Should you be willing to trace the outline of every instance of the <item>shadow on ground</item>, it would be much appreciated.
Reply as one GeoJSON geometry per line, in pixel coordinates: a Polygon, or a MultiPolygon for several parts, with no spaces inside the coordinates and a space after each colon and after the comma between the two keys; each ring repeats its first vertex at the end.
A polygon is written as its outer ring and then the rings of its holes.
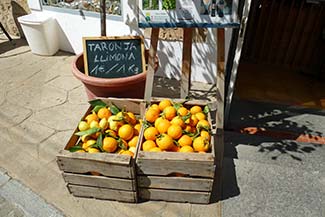
{"type": "MultiPolygon", "coordinates": [[[[28,45],[26,40],[24,39],[14,39],[11,41],[7,41],[1,42],[0,51],[0,55],[12,50],[16,49],[23,46],[27,46],[28,45]]],[[[11,54],[6,55],[2,55],[0,58],[5,58],[13,56],[16,56],[25,53],[30,52],[29,48],[18,53],[16,51],[15,54],[9,55],[11,54]]],[[[1,35],[1,38],[5,38],[5,34],[1,35]]]]}

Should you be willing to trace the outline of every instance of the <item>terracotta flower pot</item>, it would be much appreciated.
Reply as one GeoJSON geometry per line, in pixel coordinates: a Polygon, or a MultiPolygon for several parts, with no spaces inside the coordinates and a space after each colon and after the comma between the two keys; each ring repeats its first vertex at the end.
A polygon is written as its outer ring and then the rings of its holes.
{"type": "MultiPolygon", "coordinates": [[[[127,77],[119,78],[99,78],[85,75],[84,70],[84,63],[83,54],[79,54],[73,61],[72,64],[72,72],[75,77],[83,82],[89,100],[93,99],[96,97],[110,97],[133,98],[143,98],[144,96],[146,77],[146,72],[131,76],[127,77]]],[[[155,61],[155,72],[158,67],[158,59],[156,56],[155,61]]],[[[148,61],[148,53],[146,50],[145,57],[147,63],[148,61]]]]}

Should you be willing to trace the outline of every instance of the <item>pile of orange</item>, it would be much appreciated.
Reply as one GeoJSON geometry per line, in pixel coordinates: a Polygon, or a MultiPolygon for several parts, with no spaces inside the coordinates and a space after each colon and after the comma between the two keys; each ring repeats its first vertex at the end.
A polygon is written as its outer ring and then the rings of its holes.
{"type": "Polygon", "coordinates": [[[205,153],[210,151],[211,145],[210,123],[207,118],[208,109],[202,108],[201,106],[195,105],[187,107],[181,104],[172,102],[170,99],[165,99],[156,104],[152,104],[147,110],[145,114],[145,119],[144,142],[142,143],[141,150],[155,152],[167,151],[180,152],[194,152],[205,153]]]}
{"type": "Polygon", "coordinates": [[[129,155],[133,157],[135,152],[141,126],[139,120],[134,113],[121,110],[115,106],[102,106],[102,107],[95,109],[82,120],[79,122],[78,127],[79,131],[75,134],[81,137],[78,144],[70,149],[70,151],[77,152],[97,153],[102,152],[115,153],[129,155]]]}

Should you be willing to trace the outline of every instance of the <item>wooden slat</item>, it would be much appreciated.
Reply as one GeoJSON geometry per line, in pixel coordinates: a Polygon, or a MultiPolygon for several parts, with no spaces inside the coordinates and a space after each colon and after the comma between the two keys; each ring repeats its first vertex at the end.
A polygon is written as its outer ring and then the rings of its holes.
{"type": "Polygon", "coordinates": [[[137,163],[137,173],[140,174],[151,175],[155,175],[166,176],[175,173],[179,173],[190,176],[207,177],[214,178],[215,168],[214,162],[202,162],[189,160],[185,161],[173,160],[157,160],[153,159],[147,160],[138,158],[137,163]]]}
{"type": "Polygon", "coordinates": [[[271,22],[273,21],[274,17],[272,16],[274,12],[274,8],[276,7],[275,0],[273,0],[271,1],[271,5],[272,6],[268,7],[269,12],[268,10],[267,16],[266,23],[263,24],[263,36],[261,42],[261,46],[259,52],[259,59],[263,60],[264,61],[267,59],[265,58],[268,53],[269,50],[268,50],[270,43],[269,44],[273,30],[270,33],[270,28],[274,28],[274,26],[271,26],[271,22]]]}
{"type": "Polygon", "coordinates": [[[216,92],[217,106],[216,123],[216,127],[222,129],[223,129],[224,125],[224,108],[225,88],[225,30],[223,29],[217,29],[217,63],[216,88],[217,88],[216,92]]]}
{"type": "Polygon", "coordinates": [[[185,202],[203,204],[207,204],[211,201],[210,200],[211,193],[207,192],[183,191],[167,190],[149,189],[143,188],[139,188],[139,197],[146,200],[159,200],[175,202],[185,202]]]}
{"type": "Polygon", "coordinates": [[[183,35],[183,44],[182,63],[181,83],[181,91],[180,89],[181,94],[181,98],[185,98],[188,96],[190,87],[191,79],[191,69],[192,49],[192,39],[193,29],[191,28],[184,28],[183,35]]]}
{"type": "Polygon", "coordinates": [[[134,179],[126,179],[112,178],[103,176],[87,175],[68,173],[63,173],[62,175],[65,181],[69,184],[70,184],[95,187],[104,188],[114,189],[117,190],[121,190],[136,191],[136,183],[134,179]]]}
{"type": "Polygon", "coordinates": [[[131,162],[131,157],[126,155],[117,155],[105,153],[98,153],[94,154],[84,153],[72,153],[68,151],[61,151],[57,158],[57,162],[61,170],[65,172],[78,173],[86,173],[92,171],[98,172],[105,176],[134,179],[134,164],[132,160],[131,162]]]}
{"type": "Polygon", "coordinates": [[[155,66],[155,59],[157,51],[158,40],[159,36],[159,28],[153,28],[151,33],[151,37],[148,62],[148,67],[146,79],[145,94],[145,95],[144,99],[148,102],[149,102],[152,94],[153,82],[154,78],[155,66]]]}
{"type": "Polygon", "coordinates": [[[301,22],[303,21],[302,17],[304,6],[304,1],[301,1],[301,3],[299,9],[294,26],[292,33],[290,37],[290,40],[284,60],[286,65],[290,65],[292,57],[296,51],[296,49],[294,49],[296,44],[296,41],[298,41],[299,34],[299,30],[301,26],[301,22]]]}
{"type": "Polygon", "coordinates": [[[299,36],[295,36],[299,38],[298,43],[298,45],[296,51],[293,56],[293,58],[292,65],[295,67],[303,65],[303,57],[306,50],[306,47],[311,37],[311,33],[313,25],[312,26],[315,15],[313,12],[314,6],[314,4],[311,5],[306,3],[305,10],[309,9],[308,10],[305,14],[303,21],[303,27],[301,27],[301,32],[299,36]]]}
{"type": "Polygon", "coordinates": [[[323,5],[319,7],[313,12],[318,14],[317,15],[314,21],[314,27],[313,25],[310,41],[314,43],[309,45],[305,51],[304,59],[304,63],[306,66],[310,66],[312,61],[313,61],[312,57],[316,47],[318,46],[317,42],[318,42],[317,38],[319,37],[318,32],[322,31],[320,27],[322,25],[320,25],[322,20],[325,20],[324,9],[325,11],[325,6],[323,5]],[[318,11],[318,12],[315,11],[319,10],[318,11]]]}
{"type": "Polygon", "coordinates": [[[213,179],[192,178],[184,177],[174,177],[152,176],[139,176],[137,177],[138,185],[139,187],[146,188],[171,189],[169,190],[182,190],[199,191],[210,192],[212,191],[213,179]]]}
{"type": "Polygon", "coordinates": [[[268,52],[267,62],[271,63],[277,54],[278,53],[274,51],[279,51],[279,45],[278,43],[280,39],[281,34],[278,34],[278,31],[281,32],[283,31],[283,26],[284,24],[283,19],[283,15],[284,15],[286,11],[284,6],[286,1],[281,1],[279,8],[277,11],[278,12],[276,17],[274,21],[274,25],[276,25],[277,31],[274,31],[274,26],[272,32],[273,32],[270,44],[270,49],[268,52]]]}
{"type": "Polygon", "coordinates": [[[100,199],[113,200],[125,202],[130,202],[132,203],[137,202],[137,196],[136,192],[131,191],[115,190],[103,188],[93,187],[86,186],[74,185],[69,184],[68,187],[70,192],[75,196],[83,197],[100,199]]]}
{"type": "Polygon", "coordinates": [[[296,20],[297,12],[297,11],[294,6],[295,6],[296,1],[292,0],[291,3],[289,11],[287,16],[285,20],[285,26],[283,30],[282,35],[280,42],[281,48],[282,53],[281,51],[277,56],[276,63],[281,64],[285,64],[285,59],[286,53],[288,50],[289,45],[293,30],[291,27],[292,27],[292,22],[296,20]]]}
{"type": "Polygon", "coordinates": [[[177,161],[188,161],[199,162],[197,163],[203,162],[210,163],[214,161],[214,159],[211,153],[199,154],[201,153],[192,153],[172,152],[148,152],[140,151],[139,156],[138,154],[138,159],[151,160],[159,160],[166,161],[164,160],[177,161]]]}
{"type": "Polygon", "coordinates": [[[121,99],[117,98],[98,98],[96,99],[100,99],[104,102],[109,105],[112,103],[121,109],[125,108],[125,110],[131,112],[135,114],[141,114],[142,108],[141,109],[142,104],[144,101],[140,99],[125,98],[121,99]]]}

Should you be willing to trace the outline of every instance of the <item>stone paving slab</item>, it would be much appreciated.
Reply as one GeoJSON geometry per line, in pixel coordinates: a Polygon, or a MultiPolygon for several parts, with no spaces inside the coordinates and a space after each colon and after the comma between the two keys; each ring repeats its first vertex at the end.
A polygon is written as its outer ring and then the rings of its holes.
{"type": "Polygon", "coordinates": [[[252,135],[242,134],[236,132],[226,131],[225,134],[225,151],[224,155],[229,158],[249,160],[249,161],[270,164],[298,169],[303,169],[308,171],[323,172],[325,175],[325,167],[319,162],[325,162],[325,145],[298,142],[291,140],[283,140],[272,138],[252,135]]]}
{"type": "Polygon", "coordinates": [[[225,158],[224,165],[224,170],[232,170],[235,165],[235,177],[230,175],[225,175],[223,180],[224,184],[222,216],[261,217],[307,217],[317,217],[324,216],[325,212],[325,186],[324,180],[325,174],[316,173],[298,169],[276,165],[255,162],[246,160],[225,158]],[[239,191],[235,192],[236,186],[238,184],[239,191]],[[232,187],[229,183],[232,183],[232,187]],[[231,189],[234,191],[229,191],[231,189]]]}
{"type": "Polygon", "coordinates": [[[44,216],[53,217],[63,217],[64,215],[58,210],[51,205],[50,205],[40,197],[33,192],[27,188],[21,183],[16,180],[10,178],[7,174],[0,171],[0,179],[1,183],[0,188],[0,216],[11,216],[42,217],[46,217],[44,216]]]}

